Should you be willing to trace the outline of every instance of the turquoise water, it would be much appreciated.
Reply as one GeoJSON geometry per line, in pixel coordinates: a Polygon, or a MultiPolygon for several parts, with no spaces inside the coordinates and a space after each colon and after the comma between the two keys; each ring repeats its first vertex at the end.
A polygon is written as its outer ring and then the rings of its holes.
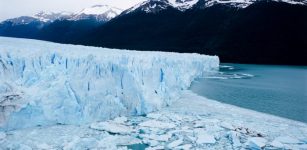
{"type": "Polygon", "coordinates": [[[254,65],[240,64],[221,64],[219,72],[208,75],[210,77],[198,79],[193,82],[190,89],[194,92],[205,97],[226,103],[253,110],[291,119],[307,123],[307,67],[291,66],[254,65]]]}

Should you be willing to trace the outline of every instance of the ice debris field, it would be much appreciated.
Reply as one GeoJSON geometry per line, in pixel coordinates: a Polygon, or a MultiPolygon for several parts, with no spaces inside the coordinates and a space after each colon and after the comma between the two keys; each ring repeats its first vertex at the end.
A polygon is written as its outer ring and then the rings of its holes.
{"type": "Polygon", "coordinates": [[[40,41],[0,37],[0,149],[155,149],[271,149],[307,149],[307,124],[273,116],[221,103],[197,95],[187,90],[194,78],[206,76],[206,72],[217,70],[219,63],[218,57],[195,54],[184,54],[160,52],[143,52],[58,44],[40,41]]]}

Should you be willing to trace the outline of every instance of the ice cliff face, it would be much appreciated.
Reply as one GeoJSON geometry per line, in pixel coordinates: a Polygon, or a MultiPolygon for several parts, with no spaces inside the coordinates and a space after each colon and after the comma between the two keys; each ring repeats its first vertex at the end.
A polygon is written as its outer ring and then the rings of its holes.
{"type": "Polygon", "coordinates": [[[170,104],[179,97],[182,90],[187,89],[195,78],[204,75],[204,72],[213,70],[217,68],[219,64],[219,59],[215,56],[208,56],[196,54],[185,54],[158,52],[142,52],[89,47],[84,46],[64,45],[40,41],[0,37],[0,130],[11,130],[20,128],[58,124],[82,124],[94,121],[103,120],[123,115],[139,115],[153,111],[170,104]]]}

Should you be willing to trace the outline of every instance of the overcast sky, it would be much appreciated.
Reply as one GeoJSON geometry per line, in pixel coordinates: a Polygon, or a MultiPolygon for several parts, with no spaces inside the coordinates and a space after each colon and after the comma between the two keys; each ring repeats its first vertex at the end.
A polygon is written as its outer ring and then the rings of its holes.
{"type": "Polygon", "coordinates": [[[126,9],[144,0],[0,0],[0,21],[2,21],[6,19],[20,16],[25,15],[31,15],[35,14],[40,11],[50,11],[55,12],[64,11],[75,12],[79,11],[84,8],[92,6],[98,4],[106,4],[112,6],[118,7],[119,8],[126,9]]]}

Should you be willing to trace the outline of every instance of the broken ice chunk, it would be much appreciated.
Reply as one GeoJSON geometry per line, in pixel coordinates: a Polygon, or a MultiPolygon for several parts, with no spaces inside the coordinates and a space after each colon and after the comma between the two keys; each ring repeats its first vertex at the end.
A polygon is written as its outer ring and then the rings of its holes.
{"type": "Polygon", "coordinates": [[[31,150],[33,149],[29,146],[24,144],[20,144],[14,143],[16,144],[11,144],[7,146],[9,148],[7,149],[14,150],[31,150]]]}
{"type": "Polygon", "coordinates": [[[276,140],[275,140],[271,142],[270,145],[276,148],[284,148],[284,145],[280,142],[276,140]]]}
{"type": "Polygon", "coordinates": [[[183,145],[180,146],[174,148],[176,149],[185,150],[189,150],[193,147],[192,146],[191,144],[187,144],[183,145]]]}
{"type": "Polygon", "coordinates": [[[106,131],[111,133],[120,134],[128,134],[134,131],[133,129],[127,126],[112,122],[99,122],[97,123],[92,123],[90,126],[90,128],[98,130],[106,131]]]}
{"type": "Polygon", "coordinates": [[[151,147],[158,146],[160,142],[159,142],[155,140],[145,140],[144,138],[143,143],[145,143],[151,146],[151,147]]]}
{"type": "Polygon", "coordinates": [[[125,117],[118,117],[113,120],[115,123],[124,124],[127,120],[127,118],[125,117]]]}
{"type": "Polygon", "coordinates": [[[150,121],[146,121],[139,124],[139,126],[148,127],[155,128],[159,128],[168,129],[176,127],[175,125],[171,123],[167,123],[159,121],[153,120],[148,120],[150,121]]]}
{"type": "Polygon", "coordinates": [[[279,137],[278,137],[274,140],[281,142],[279,143],[290,144],[299,144],[303,142],[301,142],[297,139],[289,136],[281,136],[279,137]]]}
{"type": "Polygon", "coordinates": [[[193,142],[191,143],[196,143],[194,142],[198,139],[196,137],[192,136],[187,136],[188,141],[193,142]]]}
{"type": "Polygon", "coordinates": [[[100,141],[102,143],[103,143],[107,142],[116,144],[118,146],[125,146],[129,145],[142,143],[140,139],[130,136],[124,135],[126,136],[115,135],[117,136],[110,136],[105,138],[100,141]]]}
{"type": "Polygon", "coordinates": [[[45,143],[39,143],[41,144],[37,144],[37,149],[46,150],[51,149],[53,148],[49,145],[45,143]]]}
{"type": "Polygon", "coordinates": [[[195,121],[193,127],[196,128],[204,128],[205,126],[205,122],[203,121],[195,121]]]}
{"type": "Polygon", "coordinates": [[[157,146],[155,147],[149,147],[145,149],[147,150],[161,150],[165,149],[164,146],[157,146]]]}
{"type": "Polygon", "coordinates": [[[265,147],[267,140],[263,138],[259,137],[252,137],[248,139],[248,143],[247,141],[249,147],[251,148],[258,149],[263,149],[261,148],[265,147]]]}
{"type": "Polygon", "coordinates": [[[223,122],[223,124],[222,122],[220,126],[226,129],[230,130],[234,130],[236,128],[232,127],[234,126],[229,123],[225,122],[223,122]]]}
{"type": "Polygon", "coordinates": [[[240,133],[232,131],[231,131],[229,135],[229,137],[231,141],[234,148],[241,146],[240,137],[240,133]]]}
{"type": "Polygon", "coordinates": [[[166,142],[167,141],[171,138],[170,136],[166,134],[165,135],[161,135],[149,134],[151,135],[144,134],[146,135],[140,134],[142,135],[138,135],[142,138],[144,138],[153,140],[166,142]]]}
{"type": "Polygon", "coordinates": [[[196,129],[195,128],[194,133],[197,138],[196,143],[199,144],[212,144],[216,143],[215,137],[207,133],[206,132],[205,130],[201,129],[196,129]]]}
{"type": "Polygon", "coordinates": [[[4,132],[0,132],[0,140],[4,140],[6,138],[6,134],[4,132]]]}
{"type": "Polygon", "coordinates": [[[182,144],[183,142],[183,140],[181,139],[177,139],[179,140],[176,140],[172,142],[167,145],[168,148],[172,149],[182,144]]]}
{"type": "Polygon", "coordinates": [[[196,143],[199,144],[214,144],[216,141],[214,137],[214,136],[207,134],[199,134],[197,138],[197,139],[196,143]]]}
{"type": "Polygon", "coordinates": [[[163,114],[155,113],[150,113],[145,116],[148,118],[155,119],[159,119],[162,115],[163,114]]]}

